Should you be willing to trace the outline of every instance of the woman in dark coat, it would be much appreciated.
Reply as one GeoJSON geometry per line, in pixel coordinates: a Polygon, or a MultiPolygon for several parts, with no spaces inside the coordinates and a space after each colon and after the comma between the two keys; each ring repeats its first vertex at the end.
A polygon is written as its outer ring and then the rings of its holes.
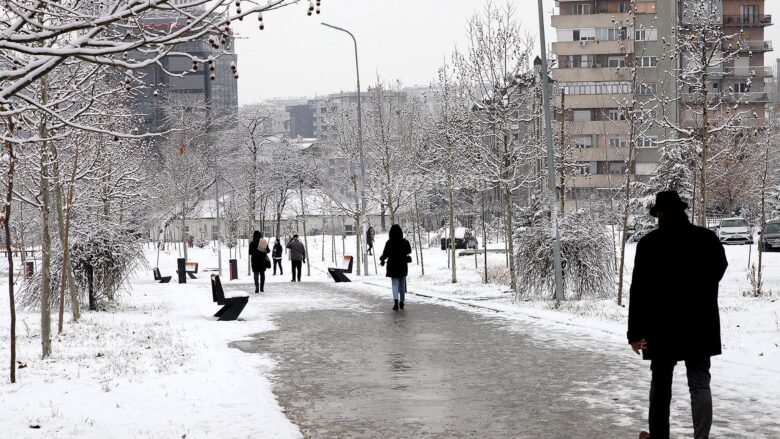
{"type": "Polygon", "coordinates": [[[389,234],[389,238],[385,245],[384,250],[380,258],[382,267],[387,260],[387,272],[386,276],[391,278],[394,303],[393,310],[403,309],[406,290],[406,277],[408,274],[408,262],[410,262],[411,247],[409,242],[403,238],[403,233],[401,228],[398,224],[394,224],[390,229],[389,234]]]}
{"type": "Polygon", "coordinates": [[[267,241],[263,237],[262,233],[256,230],[253,234],[253,239],[249,246],[249,254],[251,258],[251,265],[254,277],[255,287],[255,293],[264,292],[265,272],[269,261],[268,256],[270,249],[267,241]]]}

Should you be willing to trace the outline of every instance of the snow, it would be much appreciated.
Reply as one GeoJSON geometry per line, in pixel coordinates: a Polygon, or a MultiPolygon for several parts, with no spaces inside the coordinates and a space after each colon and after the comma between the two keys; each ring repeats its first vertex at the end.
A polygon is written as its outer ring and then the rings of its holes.
{"type": "MultiPolygon", "coordinates": [[[[39,315],[34,312],[18,312],[18,360],[27,366],[18,370],[18,384],[7,383],[8,315],[7,294],[0,294],[0,353],[3,377],[0,381],[0,404],[3,408],[0,429],[6,437],[155,438],[259,437],[294,438],[303,436],[297,426],[287,419],[273,394],[269,379],[276,365],[271,358],[230,348],[231,343],[274,328],[271,318],[279,309],[315,309],[325,306],[317,296],[269,304],[261,309],[252,305],[252,298],[238,322],[217,322],[212,316],[218,306],[212,302],[208,271],[217,266],[213,248],[189,249],[190,259],[201,263],[199,277],[184,284],[154,284],[150,268],[137,273],[132,292],[124,293],[115,309],[105,312],[85,312],[79,324],[66,323],[65,333],[54,337],[52,357],[40,360],[39,315]],[[40,431],[29,428],[39,424],[40,431]]],[[[570,333],[573,337],[551,338],[547,342],[578,349],[588,349],[627,359],[643,380],[649,365],[633,354],[625,339],[627,309],[610,300],[565,301],[556,309],[552,301],[517,301],[506,285],[481,283],[484,255],[472,256],[457,257],[458,283],[451,283],[445,251],[435,247],[424,249],[425,277],[416,263],[410,264],[409,291],[423,295],[410,297],[408,301],[429,300],[502,319],[511,327],[522,328],[530,322],[570,333]]],[[[780,410],[780,369],[780,253],[764,253],[766,297],[754,298],[742,296],[749,289],[748,264],[757,262],[756,246],[726,246],[729,267],[721,286],[721,311],[724,354],[713,359],[713,381],[718,391],[742,396],[756,407],[755,415],[780,410]]],[[[377,261],[388,235],[378,233],[375,244],[376,256],[369,256],[369,277],[350,275],[353,282],[342,287],[390,298],[390,283],[377,261]]],[[[332,261],[329,235],[324,237],[326,261],[322,261],[322,235],[308,237],[312,281],[332,282],[325,271],[332,261]]],[[[490,278],[508,282],[502,253],[488,253],[490,278]]],[[[239,289],[251,291],[244,242],[239,250],[239,289]]],[[[162,275],[175,275],[176,249],[169,249],[160,256],[162,275]]],[[[595,387],[589,396],[596,405],[611,397],[617,413],[631,413],[616,400],[621,395],[601,395],[595,387]]],[[[628,245],[627,268],[630,277],[636,245],[628,245]]],[[[354,255],[354,235],[343,242],[347,254],[354,255]]],[[[336,261],[342,257],[341,237],[336,237],[336,261]]],[[[267,277],[269,284],[288,281],[287,277],[267,277]]],[[[675,410],[688,411],[684,403],[675,399],[675,410]]],[[[147,260],[155,261],[155,250],[146,248],[147,260]]],[[[222,281],[228,291],[238,288],[235,282],[222,281]]],[[[227,278],[227,252],[223,252],[223,269],[227,278]]],[[[5,291],[5,276],[0,281],[0,291],[5,291]]],[[[489,248],[500,249],[503,245],[491,243],[489,248]]],[[[677,368],[679,381],[685,368],[677,368]]]]}

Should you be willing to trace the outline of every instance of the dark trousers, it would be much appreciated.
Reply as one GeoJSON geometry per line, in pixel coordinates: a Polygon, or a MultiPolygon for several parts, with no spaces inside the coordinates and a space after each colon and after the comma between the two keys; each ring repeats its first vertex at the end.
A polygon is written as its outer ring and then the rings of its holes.
{"type": "Polygon", "coordinates": [[[301,276],[302,265],[302,261],[293,261],[295,260],[291,261],[292,273],[292,281],[296,281],[296,269],[297,271],[297,281],[300,282],[301,276]]]}
{"type": "Polygon", "coordinates": [[[279,273],[282,274],[283,274],[282,265],[281,259],[273,259],[273,271],[274,269],[273,275],[276,275],[276,271],[277,265],[279,268],[279,273]]]}
{"type": "Polygon", "coordinates": [[[255,288],[256,286],[255,291],[263,291],[264,289],[265,275],[265,271],[263,270],[258,272],[253,272],[254,278],[255,288]]]}
{"type": "MultiPolygon", "coordinates": [[[[691,405],[695,439],[707,439],[712,425],[712,399],[710,387],[710,357],[685,360],[688,384],[691,398],[691,405]]],[[[669,421],[673,373],[676,361],[653,359],[651,363],[652,378],[650,393],[649,426],[651,439],[669,439],[670,429],[669,421]]]]}

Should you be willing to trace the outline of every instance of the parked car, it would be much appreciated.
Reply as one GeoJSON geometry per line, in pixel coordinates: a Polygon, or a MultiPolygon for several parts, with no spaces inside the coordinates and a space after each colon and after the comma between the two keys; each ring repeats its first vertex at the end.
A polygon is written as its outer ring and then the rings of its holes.
{"type": "Polygon", "coordinates": [[[717,231],[717,236],[723,244],[752,244],[753,240],[749,225],[745,219],[740,217],[734,217],[732,218],[725,218],[720,221],[717,231]]]}
{"type": "Polygon", "coordinates": [[[762,246],[762,250],[766,252],[773,251],[780,251],[780,220],[766,222],[763,235],[760,238],[760,245],[762,246]]]}
{"type": "MultiPolygon", "coordinates": [[[[473,231],[464,227],[456,227],[454,235],[455,237],[455,249],[476,249],[478,244],[473,232],[473,231]]],[[[449,229],[447,226],[442,233],[440,240],[441,249],[445,250],[450,247],[449,233],[449,229]]]]}

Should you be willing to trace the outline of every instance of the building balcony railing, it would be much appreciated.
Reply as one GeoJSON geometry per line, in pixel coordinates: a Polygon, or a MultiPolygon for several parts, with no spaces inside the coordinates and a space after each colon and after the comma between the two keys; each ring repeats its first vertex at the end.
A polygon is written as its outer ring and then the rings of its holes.
{"type": "Polygon", "coordinates": [[[616,27],[616,23],[623,23],[624,26],[630,26],[632,22],[632,18],[630,14],[626,13],[611,13],[601,12],[597,10],[590,14],[562,15],[553,15],[551,18],[551,26],[558,29],[596,28],[612,28],[616,27]]]}
{"type": "Polygon", "coordinates": [[[723,74],[727,76],[742,77],[773,77],[773,68],[766,66],[750,66],[746,67],[723,67],[723,74]]]}
{"type": "Polygon", "coordinates": [[[764,52],[773,50],[772,41],[755,40],[755,41],[743,40],[739,42],[741,46],[740,51],[764,52]]]}
{"type": "MultiPolygon", "coordinates": [[[[767,103],[771,101],[768,93],[763,91],[758,92],[750,92],[740,93],[736,92],[722,93],[709,93],[708,96],[711,104],[720,101],[726,103],[767,103]]],[[[679,96],[681,100],[686,103],[701,103],[703,97],[698,93],[684,93],[679,96]]]]}
{"type": "Polygon", "coordinates": [[[723,25],[728,26],[768,26],[772,24],[771,15],[752,14],[748,15],[723,15],[723,25]]]}
{"type": "Polygon", "coordinates": [[[619,55],[627,53],[634,53],[634,41],[630,39],[623,40],[586,40],[574,41],[552,42],[552,52],[559,56],[588,54],[591,55],[619,55]]]}

